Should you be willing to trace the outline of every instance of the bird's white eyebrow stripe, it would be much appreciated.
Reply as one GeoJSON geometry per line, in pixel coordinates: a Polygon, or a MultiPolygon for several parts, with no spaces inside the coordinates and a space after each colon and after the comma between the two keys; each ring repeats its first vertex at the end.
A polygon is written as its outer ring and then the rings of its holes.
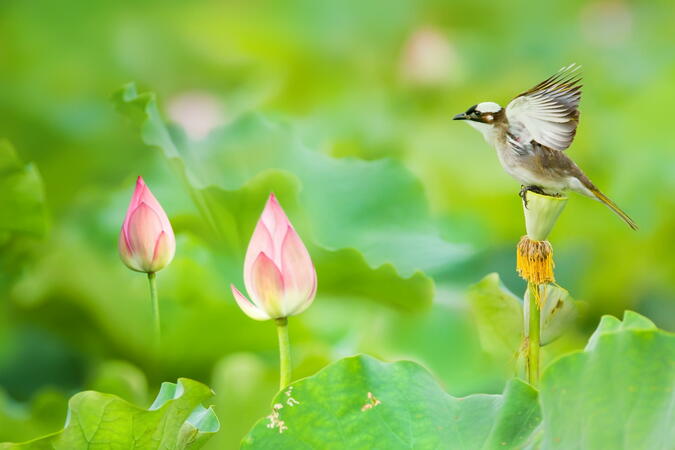
{"type": "Polygon", "coordinates": [[[489,113],[494,113],[498,112],[502,109],[501,106],[496,103],[492,102],[482,102],[477,105],[477,109],[482,112],[489,113]]]}

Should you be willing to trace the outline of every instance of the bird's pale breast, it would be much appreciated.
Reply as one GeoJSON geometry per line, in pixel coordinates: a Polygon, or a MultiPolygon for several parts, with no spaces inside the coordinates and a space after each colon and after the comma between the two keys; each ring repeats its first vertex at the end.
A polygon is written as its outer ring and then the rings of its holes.
{"type": "Polygon", "coordinates": [[[506,142],[495,144],[496,151],[501,164],[507,173],[524,185],[529,186],[538,186],[548,193],[559,193],[569,188],[568,177],[563,171],[554,170],[555,168],[542,166],[541,161],[537,154],[518,155],[506,142]]]}

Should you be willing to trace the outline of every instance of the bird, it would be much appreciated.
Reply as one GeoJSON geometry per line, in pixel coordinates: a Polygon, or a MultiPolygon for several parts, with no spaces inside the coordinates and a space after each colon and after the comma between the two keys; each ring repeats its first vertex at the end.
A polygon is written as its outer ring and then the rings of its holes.
{"type": "Polygon", "coordinates": [[[494,102],[481,102],[454,116],[452,120],[464,120],[474,128],[481,132],[488,144],[495,148],[499,160],[506,172],[522,184],[520,194],[526,204],[526,192],[531,191],[547,195],[560,196],[569,190],[597,200],[606,205],[632,229],[637,231],[638,225],[609,198],[598,189],[589,178],[565,152],[572,144],[579,122],[579,106],[582,90],[580,66],[575,63],[561,68],[558,72],[512,99],[505,108],[494,102]]]}

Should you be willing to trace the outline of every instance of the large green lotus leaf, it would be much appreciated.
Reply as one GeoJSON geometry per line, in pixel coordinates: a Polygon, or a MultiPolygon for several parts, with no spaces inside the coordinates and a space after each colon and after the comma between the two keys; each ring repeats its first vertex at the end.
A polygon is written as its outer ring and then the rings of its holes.
{"type": "MultiPolygon", "coordinates": [[[[385,296],[395,304],[409,304],[411,309],[422,308],[431,302],[429,282],[419,283],[424,276],[419,271],[433,271],[456,262],[466,254],[466,249],[451,244],[440,238],[429,216],[421,183],[398,163],[391,160],[365,161],[352,158],[336,159],[305,148],[286,127],[254,115],[241,118],[211,134],[209,138],[201,142],[190,142],[177,130],[166,125],[161,119],[153,93],[138,94],[134,85],[128,85],[114,96],[117,108],[139,126],[145,143],[160,149],[172,166],[217,240],[224,245],[224,253],[240,256],[248,241],[254,222],[251,211],[261,211],[266,195],[250,196],[250,181],[266,175],[277,178],[279,183],[268,183],[268,190],[287,190],[289,194],[281,199],[297,227],[310,246],[330,252],[348,250],[360,253],[353,260],[362,258],[366,263],[363,269],[367,275],[388,264],[393,270],[381,271],[385,282],[370,283],[366,281],[363,286],[398,285],[409,282],[409,288],[397,293],[394,289],[385,296]],[[237,214],[244,205],[247,212],[242,216],[237,214]],[[261,208],[251,208],[257,201],[261,208]]],[[[339,280],[349,277],[340,271],[348,266],[329,259],[317,262],[317,272],[323,264],[339,271],[333,275],[339,280]]],[[[368,297],[378,295],[375,288],[363,293],[368,297]]]]}
{"type": "MultiPolygon", "coordinates": [[[[48,221],[43,182],[40,174],[35,165],[23,163],[12,146],[8,141],[0,139],[0,289],[13,282],[16,275],[21,273],[25,263],[35,254],[36,239],[44,236],[48,228],[48,221]]],[[[4,310],[3,302],[0,302],[0,343],[3,335],[9,330],[9,324],[4,324],[7,314],[4,310]]]]}
{"type": "Polygon", "coordinates": [[[471,287],[468,294],[468,298],[479,333],[481,344],[484,350],[502,361],[514,360],[522,341],[523,331],[523,312],[522,301],[509,291],[502,283],[498,274],[492,273],[483,278],[480,282],[471,287]]]}
{"type": "Polygon", "coordinates": [[[147,399],[147,382],[145,374],[137,367],[126,361],[116,360],[103,361],[104,362],[97,367],[91,379],[87,385],[89,389],[116,395],[132,403],[139,404],[145,403],[147,399]]]}
{"type": "Polygon", "coordinates": [[[42,236],[46,230],[47,222],[44,191],[41,177],[35,166],[31,164],[25,165],[21,162],[12,146],[6,141],[0,139],[0,201],[0,234],[8,233],[23,233],[35,236],[42,236]]]}
{"type": "Polygon", "coordinates": [[[596,346],[599,339],[603,334],[630,329],[647,329],[656,330],[657,328],[649,319],[634,312],[630,311],[625,311],[623,321],[613,316],[606,315],[602,317],[598,326],[586,345],[586,350],[592,350],[596,346]]]}
{"type": "Polygon", "coordinates": [[[609,449],[644,450],[672,449],[675,442],[675,416],[672,411],[675,400],[675,335],[658,330],[648,319],[627,311],[623,321],[605,316],[586,350],[562,357],[545,371],[542,379],[540,396],[544,418],[543,423],[544,433],[542,447],[548,449],[577,449],[600,450],[609,449]]]}
{"type": "Polygon", "coordinates": [[[112,395],[91,391],[80,392],[71,398],[65,428],[59,432],[21,444],[0,444],[0,449],[22,449],[39,450],[43,449],[74,450],[97,448],[128,450],[135,449],[141,450],[162,449],[178,450],[183,449],[199,449],[219,427],[219,423],[211,408],[205,408],[200,404],[212,396],[212,391],[206,386],[190,379],[179,379],[177,383],[163,383],[155,401],[149,409],[143,409],[112,395]]]}
{"type": "Polygon", "coordinates": [[[515,379],[510,382],[502,395],[474,395],[463,398],[451,397],[440,388],[432,376],[420,366],[411,362],[384,363],[367,356],[355,356],[338,361],[313,376],[295,383],[277,395],[271,416],[261,420],[243,440],[242,447],[253,449],[285,449],[308,448],[335,449],[377,449],[444,448],[448,449],[521,448],[541,420],[536,391],[524,382],[515,379]]]}
{"type": "Polygon", "coordinates": [[[27,404],[20,404],[14,401],[0,389],[0,441],[21,441],[31,439],[37,435],[42,435],[53,432],[62,428],[65,419],[68,399],[66,395],[53,389],[44,389],[35,394],[27,404]]]}

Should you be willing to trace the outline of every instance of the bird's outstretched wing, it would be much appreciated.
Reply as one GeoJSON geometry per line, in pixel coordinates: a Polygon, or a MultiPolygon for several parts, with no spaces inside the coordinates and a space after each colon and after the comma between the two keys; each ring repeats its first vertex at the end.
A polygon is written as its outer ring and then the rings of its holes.
{"type": "Polygon", "coordinates": [[[556,150],[565,150],[570,146],[574,138],[579,118],[578,106],[581,98],[581,83],[580,66],[574,64],[562,68],[559,72],[514,98],[506,107],[506,116],[509,123],[509,143],[517,153],[528,153],[532,141],[556,150]]]}

